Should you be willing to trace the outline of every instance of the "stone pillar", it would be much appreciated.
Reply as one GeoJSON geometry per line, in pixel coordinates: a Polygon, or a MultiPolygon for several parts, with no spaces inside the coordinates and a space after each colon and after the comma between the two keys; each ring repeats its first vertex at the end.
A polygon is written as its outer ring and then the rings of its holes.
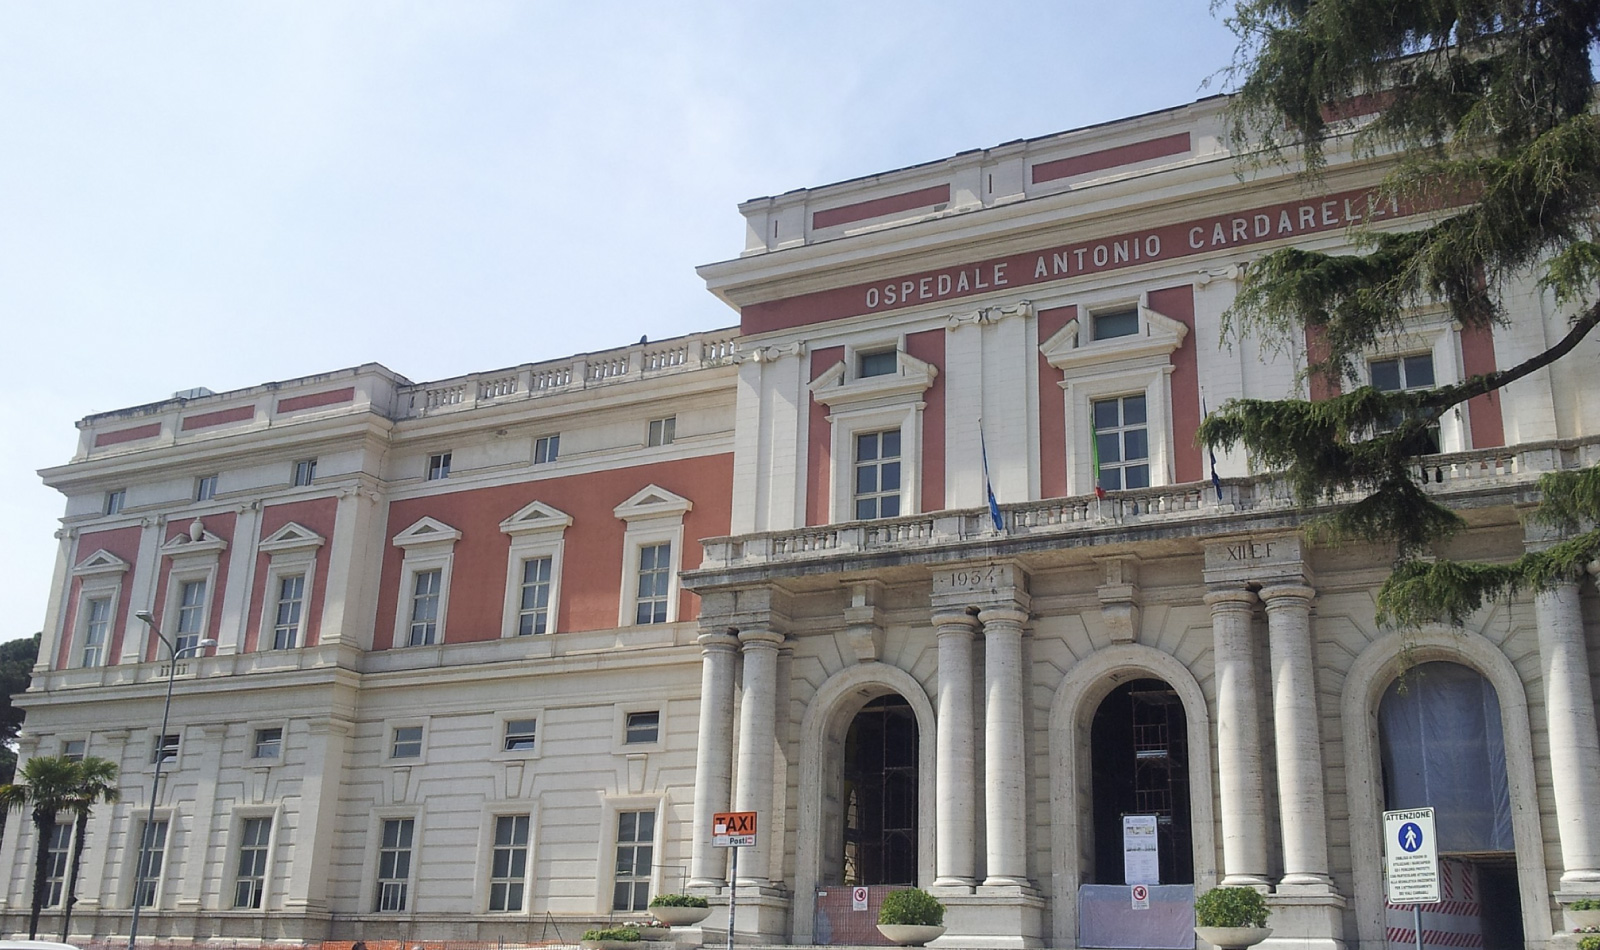
{"type": "Polygon", "coordinates": [[[1213,652],[1215,676],[1218,762],[1223,861],[1223,886],[1267,885],[1266,822],[1256,678],[1251,637],[1255,596],[1241,585],[1213,589],[1204,597],[1211,610],[1214,643],[1213,652]]]}
{"type": "MultiPolygon", "coordinates": [[[[743,697],[740,708],[738,766],[734,811],[758,811],[758,824],[770,816],[774,793],[773,781],[778,653],[784,638],[780,633],[757,628],[741,630],[738,637],[744,661],[743,697]]],[[[757,834],[757,846],[741,850],[739,885],[762,886],[767,885],[771,836],[757,834]]]]}
{"type": "Polygon", "coordinates": [[[987,867],[986,886],[1029,886],[1027,875],[1025,791],[1026,763],[1023,723],[1024,681],[1022,665],[1022,634],[1027,612],[1013,605],[981,608],[978,618],[984,627],[986,692],[985,715],[985,784],[987,867]]]}
{"type": "MultiPolygon", "coordinates": [[[[282,906],[290,914],[320,914],[328,911],[328,885],[334,875],[331,867],[335,852],[332,846],[337,825],[336,812],[348,757],[348,739],[353,728],[351,721],[335,716],[316,716],[308,724],[307,749],[301,788],[300,812],[293,842],[289,849],[291,859],[288,886],[282,906]]],[[[347,708],[354,708],[353,696],[347,708]]]]}
{"type": "Polygon", "coordinates": [[[1260,596],[1267,610],[1275,726],[1275,741],[1284,875],[1279,886],[1302,887],[1318,892],[1331,891],[1325,813],[1325,798],[1309,607],[1315,593],[1309,586],[1293,582],[1261,589],[1260,596]]]}
{"type": "Polygon", "coordinates": [[[726,877],[726,850],[713,847],[711,843],[712,816],[718,812],[729,811],[732,775],[733,717],[738,638],[724,632],[703,632],[698,638],[702,651],[702,679],[694,799],[690,887],[720,888],[726,877]]]}
{"type": "Polygon", "coordinates": [[[936,886],[970,887],[976,884],[975,848],[976,839],[973,659],[973,636],[978,621],[968,610],[938,612],[933,617],[937,630],[938,656],[938,699],[936,796],[936,886]]]}
{"type": "Polygon", "coordinates": [[[1597,732],[1595,708],[1577,580],[1567,580],[1535,596],[1541,670],[1544,687],[1552,786],[1562,859],[1561,891],[1579,894],[1600,894],[1600,736],[1597,732]]]}

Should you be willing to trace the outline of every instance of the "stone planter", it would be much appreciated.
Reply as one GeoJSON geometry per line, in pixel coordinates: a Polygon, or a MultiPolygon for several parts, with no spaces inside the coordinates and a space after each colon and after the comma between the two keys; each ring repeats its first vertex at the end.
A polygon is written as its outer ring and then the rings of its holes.
{"type": "Polygon", "coordinates": [[[642,926],[637,928],[642,941],[662,941],[672,939],[671,930],[666,927],[660,927],[642,926]]]}
{"type": "Polygon", "coordinates": [[[1567,913],[1576,928],[1596,927],[1600,925],[1600,910],[1577,910],[1567,909],[1567,913]]]}
{"type": "Polygon", "coordinates": [[[693,925],[710,915],[711,907],[662,906],[649,907],[649,912],[655,919],[673,927],[693,925]]]}
{"type": "Polygon", "coordinates": [[[877,924],[877,928],[884,937],[901,946],[920,946],[941,936],[945,931],[944,926],[877,924]]]}
{"type": "Polygon", "coordinates": [[[1210,927],[1196,926],[1195,931],[1197,935],[1220,950],[1240,950],[1254,945],[1268,938],[1273,933],[1272,928],[1244,927],[1210,927]]]}
{"type": "Polygon", "coordinates": [[[640,947],[641,941],[607,940],[595,940],[585,939],[580,941],[580,946],[585,950],[636,950],[640,947]]]}

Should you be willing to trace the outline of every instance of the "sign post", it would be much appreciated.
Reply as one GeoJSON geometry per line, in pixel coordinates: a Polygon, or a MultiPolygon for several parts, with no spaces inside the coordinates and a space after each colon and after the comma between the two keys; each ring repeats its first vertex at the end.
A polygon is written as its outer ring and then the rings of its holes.
{"type": "Polygon", "coordinates": [[[1388,811],[1384,812],[1385,873],[1388,902],[1392,904],[1413,904],[1417,950],[1423,949],[1421,904],[1438,904],[1441,900],[1435,832],[1434,808],[1428,808],[1388,811]]]}
{"type": "Polygon", "coordinates": [[[739,849],[743,847],[752,847],[756,845],[757,812],[743,812],[714,813],[712,825],[712,843],[714,847],[732,848],[730,876],[727,946],[731,950],[734,945],[734,931],[737,896],[737,869],[739,849]]]}

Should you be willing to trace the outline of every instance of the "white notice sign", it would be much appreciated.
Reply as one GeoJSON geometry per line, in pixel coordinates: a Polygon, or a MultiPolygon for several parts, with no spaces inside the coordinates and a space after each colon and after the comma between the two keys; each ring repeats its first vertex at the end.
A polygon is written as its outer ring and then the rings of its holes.
{"type": "Polygon", "coordinates": [[[1125,884],[1160,884],[1157,836],[1157,815],[1123,815],[1123,826],[1125,870],[1125,884]]]}
{"type": "Polygon", "coordinates": [[[1441,902],[1433,808],[1406,809],[1384,812],[1385,862],[1387,898],[1391,904],[1428,904],[1441,902]]]}

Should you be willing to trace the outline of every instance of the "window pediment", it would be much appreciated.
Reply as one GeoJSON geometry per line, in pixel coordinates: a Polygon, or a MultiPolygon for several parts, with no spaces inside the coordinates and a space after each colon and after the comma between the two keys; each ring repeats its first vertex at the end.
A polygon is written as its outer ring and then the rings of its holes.
{"type": "Polygon", "coordinates": [[[307,552],[317,549],[325,543],[325,539],[313,531],[295,522],[290,522],[281,527],[259,543],[258,548],[262,553],[279,554],[295,552],[307,552]]]}
{"type": "Polygon", "coordinates": [[[395,536],[392,542],[395,546],[407,550],[416,547],[434,544],[452,545],[463,536],[460,531],[431,517],[425,516],[395,536]]]}
{"type": "Polygon", "coordinates": [[[79,577],[122,574],[129,570],[131,566],[128,562],[100,548],[73,568],[72,575],[79,577]]]}
{"type": "Polygon", "coordinates": [[[502,532],[515,537],[544,533],[561,533],[574,522],[570,515],[542,502],[534,500],[500,523],[499,527],[502,532]]]}
{"type": "Polygon", "coordinates": [[[1188,332],[1188,327],[1181,322],[1158,312],[1141,303],[1138,308],[1140,319],[1140,332],[1103,340],[1088,340],[1087,321],[1083,316],[1076,317],[1038,347],[1052,367],[1063,370],[1121,362],[1168,358],[1182,343],[1188,332]]]}
{"type": "Polygon", "coordinates": [[[228,547],[227,542],[215,534],[206,530],[201,520],[197,518],[191,522],[187,531],[176,536],[164,543],[159,550],[161,554],[175,559],[205,556],[216,557],[228,547]]]}
{"type": "Polygon", "coordinates": [[[614,516],[626,522],[664,518],[680,518],[694,506],[690,500],[654,484],[650,484],[613,509],[614,516]]]}
{"type": "Polygon", "coordinates": [[[897,372],[860,378],[849,378],[847,363],[842,360],[831,367],[810,384],[809,389],[817,401],[831,408],[854,407],[873,402],[890,402],[910,396],[919,396],[931,386],[938,374],[938,368],[901,350],[896,354],[898,362],[897,372]]]}

